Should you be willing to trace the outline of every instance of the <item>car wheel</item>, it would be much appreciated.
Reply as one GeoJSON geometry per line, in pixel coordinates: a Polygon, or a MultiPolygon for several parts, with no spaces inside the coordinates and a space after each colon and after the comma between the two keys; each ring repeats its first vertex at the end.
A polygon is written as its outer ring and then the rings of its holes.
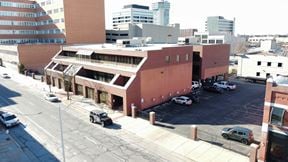
{"type": "Polygon", "coordinates": [[[222,134],[222,137],[226,139],[230,139],[229,138],[227,134],[222,134]]]}
{"type": "Polygon", "coordinates": [[[92,117],[90,117],[90,122],[93,123],[94,123],[94,118],[92,117]]]}
{"type": "Polygon", "coordinates": [[[103,122],[101,122],[101,126],[104,127],[105,127],[105,123],[103,122]]]}
{"type": "Polygon", "coordinates": [[[228,91],[230,91],[230,88],[228,87],[225,89],[228,91]]]}
{"type": "Polygon", "coordinates": [[[248,140],[246,139],[242,139],[241,142],[246,145],[248,145],[248,140]]]}

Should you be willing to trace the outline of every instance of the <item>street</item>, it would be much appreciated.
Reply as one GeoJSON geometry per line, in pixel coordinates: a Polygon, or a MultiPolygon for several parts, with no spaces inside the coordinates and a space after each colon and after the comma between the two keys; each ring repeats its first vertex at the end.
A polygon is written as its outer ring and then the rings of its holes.
{"type": "Polygon", "coordinates": [[[62,115],[65,155],[66,161],[99,161],[103,162],[118,161],[170,161],[157,154],[157,151],[160,152],[165,151],[160,148],[155,152],[147,151],[149,149],[141,147],[145,140],[121,130],[121,126],[108,128],[103,128],[98,125],[90,124],[87,115],[87,122],[80,119],[61,103],[51,103],[45,100],[42,94],[32,89],[22,85],[17,84],[13,81],[8,79],[6,80],[1,78],[0,91],[0,107],[3,112],[3,110],[15,113],[21,121],[20,125],[10,129],[10,133],[20,145],[27,154],[31,154],[41,161],[58,161],[62,160],[62,152],[60,139],[61,139],[58,109],[60,105],[62,115]]]}

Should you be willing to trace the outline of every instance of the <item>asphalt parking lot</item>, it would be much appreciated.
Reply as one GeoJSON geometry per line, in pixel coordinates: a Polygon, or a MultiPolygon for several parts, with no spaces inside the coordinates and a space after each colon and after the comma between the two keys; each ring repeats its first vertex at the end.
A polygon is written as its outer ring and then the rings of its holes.
{"type": "Polygon", "coordinates": [[[163,127],[168,130],[175,132],[184,136],[190,136],[191,132],[191,125],[198,125],[198,137],[202,140],[224,147],[245,155],[248,155],[250,147],[239,142],[223,139],[221,132],[223,127],[240,126],[248,128],[252,130],[256,141],[260,141],[261,135],[261,128],[263,113],[263,109],[265,93],[265,84],[251,83],[240,80],[231,80],[237,85],[237,89],[234,91],[226,91],[222,94],[219,94],[208,92],[202,90],[200,96],[200,103],[194,103],[190,106],[185,106],[176,104],[169,102],[155,107],[150,110],[156,112],[157,121],[158,125],[163,127]]]}

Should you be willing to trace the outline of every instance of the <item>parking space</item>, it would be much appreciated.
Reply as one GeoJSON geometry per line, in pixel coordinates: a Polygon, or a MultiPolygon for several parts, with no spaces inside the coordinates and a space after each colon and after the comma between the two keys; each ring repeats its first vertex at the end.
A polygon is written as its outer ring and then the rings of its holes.
{"type": "Polygon", "coordinates": [[[185,136],[190,136],[190,125],[197,125],[199,129],[199,138],[206,141],[213,143],[246,155],[249,153],[249,146],[240,143],[240,142],[223,139],[221,135],[221,130],[225,127],[242,126],[252,130],[256,141],[260,141],[261,135],[261,128],[263,113],[263,109],[265,90],[265,84],[257,84],[246,82],[239,80],[232,80],[237,84],[237,89],[234,91],[226,91],[222,94],[208,92],[201,90],[200,99],[200,103],[194,103],[190,106],[184,106],[170,102],[156,107],[148,111],[155,111],[157,115],[158,124],[169,130],[185,136]]]}

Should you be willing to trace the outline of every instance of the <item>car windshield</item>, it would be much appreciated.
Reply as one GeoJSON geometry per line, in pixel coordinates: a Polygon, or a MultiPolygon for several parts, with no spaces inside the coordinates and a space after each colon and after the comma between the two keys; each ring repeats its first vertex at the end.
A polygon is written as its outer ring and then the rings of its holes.
{"type": "Polygon", "coordinates": [[[17,118],[16,117],[15,115],[11,115],[6,117],[5,116],[4,120],[7,121],[17,118]]]}
{"type": "Polygon", "coordinates": [[[104,118],[108,116],[107,113],[101,113],[100,116],[102,118],[104,118]]]}
{"type": "Polygon", "coordinates": [[[48,97],[57,97],[53,94],[48,94],[48,97]]]}

